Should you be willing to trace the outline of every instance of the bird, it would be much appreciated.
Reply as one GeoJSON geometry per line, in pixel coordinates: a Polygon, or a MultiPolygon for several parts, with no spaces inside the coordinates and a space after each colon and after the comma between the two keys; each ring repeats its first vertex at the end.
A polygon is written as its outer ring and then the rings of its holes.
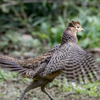
{"type": "Polygon", "coordinates": [[[33,79],[32,83],[25,89],[20,99],[21,100],[23,100],[24,97],[27,92],[38,87],[40,87],[42,91],[43,92],[51,99],[49,100],[54,100],[54,98],[46,91],[45,87],[50,83],[58,76],[62,74],[64,74],[68,81],[74,81],[78,83],[80,83],[80,81],[83,81],[84,85],[86,82],[86,77],[91,83],[93,82],[97,80],[98,80],[98,71],[99,71],[95,61],[91,55],[90,55],[86,52],[79,46],[78,47],[78,42],[77,33],[84,30],[81,26],[80,22],[78,21],[73,20],[69,22],[68,23],[68,24],[64,31],[61,39],[61,43],[56,46],[43,55],[28,59],[24,60],[21,60],[6,56],[2,55],[0,55],[0,67],[12,72],[17,72],[19,76],[25,77],[33,79]]]}

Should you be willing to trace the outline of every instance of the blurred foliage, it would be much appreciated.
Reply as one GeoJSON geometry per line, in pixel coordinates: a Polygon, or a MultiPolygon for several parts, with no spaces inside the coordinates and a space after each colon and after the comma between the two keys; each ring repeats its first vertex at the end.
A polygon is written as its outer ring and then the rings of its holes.
{"type": "MultiPolygon", "coordinates": [[[[82,26],[85,30],[85,32],[82,32],[78,33],[79,45],[86,49],[89,48],[100,47],[100,1],[96,0],[68,0],[64,0],[64,2],[60,3],[49,3],[45,0],[39,4],[38,0],[36,1],[38,2],[28,3],[23,3],[22,0],[0,0],[0,52],[7,54],[12,53],[10,54],[21,55],[26,55],[35,56],[37,52],[38,53],[41,52],[45,49],[51,48],[52,47],[60,43],[62,34],[69,21],[74,19],[80,21],[80,22],[82,26]],[[42,47],[44,46],[45,48],[42,47]]],[[[68,91],[72,92],[73,91],[76,93],[82,93],[82,94],[91,96],[100,97],[100,88],[98,89],[100,86],[100,82],[95,82],[94,84],[90,84],[80,87],[75,87],[71,85],[67,86],[63,86],[62,91],[68,91]]],[[[16,73],[10,74],[12,73],[6,73],[2,70],[0,70],[0,81],[6,80],[10,78],[14,78],[17,77],[16,73]]],[[[61,86],[58,81],[58,80],[54,81],[52,81],[54,82],[48,86],[51,87],[55,85],[61,86]]],[[[3,95],[1,94],[0,94],[1,97],[3,95]]]]}
{"type": "Polygon", "coordinates": [[[44,46],[48,44],[50,46],[48,47],[53,46],[59,43],[60,43],[62,34],[69,21],[73,19],[75,20],[79,20],[82,26],[85,30],[84,34],[83,32],[78,33],[79,43],[83,48],[96,47],[100,47],[100,13],[98,13],[100,10],[100,1],[94,0],[96,1],[86,0],[84,2],[81,0],[71,1],[73,0],[68,0],[61,3],[49,3],[45,0],[43,2],[39,3],[38,0],[36,1],[38,2],[28,3],[24,3],[20,0],[3,0],[1,1],[0,2],[0,27],[0,51],[4,53],[9,53],[14,50],[17,51],[30,51],[33,47],[33,49],[37,47],[44,46]],[[27,34],[31,36],[32,37],[31,41],[24,42],[28,39],[26,37],[26,40],[23,39],[23,35],[27,35],[27,34]]]}
{"type": "Polygon", "coordinates": [[[3,81],[8,79],[12,79],[17,77],[17,73],[15,72],[13,72],[13,74],[10,72],[5,72],[4,70],[0,70],[0,81],[3,81]]]}

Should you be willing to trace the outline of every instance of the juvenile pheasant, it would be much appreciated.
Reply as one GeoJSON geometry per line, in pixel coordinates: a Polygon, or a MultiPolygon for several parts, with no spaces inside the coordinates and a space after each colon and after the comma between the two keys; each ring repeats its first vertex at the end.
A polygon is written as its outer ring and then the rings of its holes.
{"type": "Polygon", "coordinates": [[[90,82],[97,80],[97,72],[98,70],[92,57],[88,54],[81,48],[77,45],[77,41],[78,41],[76,34],[80,31],[84,31],[84,30],[81,26],[79,21],[70,21],[63,34],[61,43],[45,54],[38,57],[33,58],[26,60],[20,60],[5,56],[1,55],[0,56],[0,66],[3,68],[5,68],[11,71],[15,71],[19,73],[18,74],[24,77],[33,78],[33,82],[26,88],[20,99],[21,100],[22,100],[26,92],[27,92],[32,89],[39,87],[41,87],[41,90],[46,94],[49,96],[50,100],[54,100],[52,96],[45,90],[45,86],[54,80],[57,76],[61,74],[65,74],[67,79],[67,80],[72,81],[80,82],[80,76],[83,81],[85,84],[85,77],[87,77],[90,82]]]}

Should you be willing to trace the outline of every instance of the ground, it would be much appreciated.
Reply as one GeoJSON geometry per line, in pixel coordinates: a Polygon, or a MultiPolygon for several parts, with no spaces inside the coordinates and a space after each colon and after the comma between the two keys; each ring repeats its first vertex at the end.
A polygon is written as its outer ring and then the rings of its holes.
{"type": "MultiPolygon", "coordinates": [[[[23,83],[23,81],[19,81],[15,82],[15,80],[10,80],[8,81],[4,81],[0,83],[0,92],[4,94],[2,96],[1,94],[0,100],[19,100],[19,98],[25,88],[26,87],[30,84],[29,83],[28,81],[24,81],[23,83]]],[[[56,100],[100,100],[100,98],[92,97],[80,94],[77,94],[66,97],[66,95],[68,92],[69,91],[63,92],[62,92],[60,88],[57,86],[53,86],[51,89],[48,85],[47,90],[55,99],[56,100]]],[[[48,96],[47,96],[43,93],[41,92],[40,88],[36,88],[38,89],[35,89],[29,92],[25,95],[24,100],[49,100],[48,96]]]]}

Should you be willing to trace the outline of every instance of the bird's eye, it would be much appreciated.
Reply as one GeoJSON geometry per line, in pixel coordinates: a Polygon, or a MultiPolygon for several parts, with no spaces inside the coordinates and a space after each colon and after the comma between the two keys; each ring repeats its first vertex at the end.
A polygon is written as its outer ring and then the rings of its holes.
{"type": "Polygon", "coordinates": [[[79,28],[79,26],[76,27],[79,28]]]}

